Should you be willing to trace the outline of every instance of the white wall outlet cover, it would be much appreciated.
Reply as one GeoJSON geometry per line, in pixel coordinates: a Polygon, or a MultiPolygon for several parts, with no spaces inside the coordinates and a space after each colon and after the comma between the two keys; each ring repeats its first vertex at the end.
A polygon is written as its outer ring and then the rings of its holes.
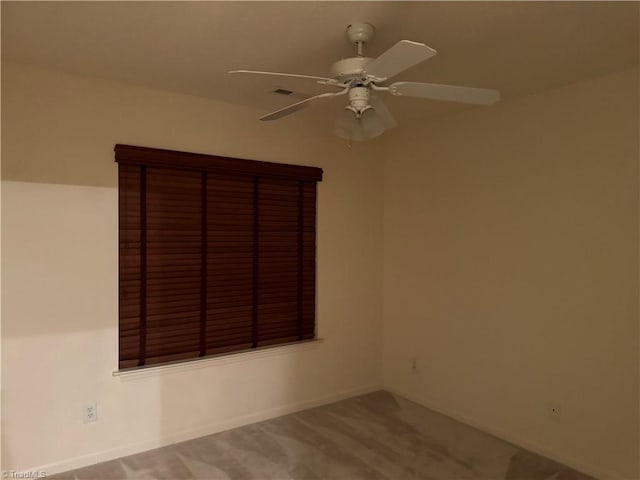
{"type": "Polygon", "coordinates": [[[97,404],[95,401],[86,404],[83,408],[83,423],[88,423],[97,421],[97,404]]]}

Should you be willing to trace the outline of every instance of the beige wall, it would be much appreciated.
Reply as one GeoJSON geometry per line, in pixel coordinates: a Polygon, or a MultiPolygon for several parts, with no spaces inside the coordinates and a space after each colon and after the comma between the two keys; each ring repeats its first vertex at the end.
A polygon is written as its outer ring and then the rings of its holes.
{"type": "Polygon", "coordinates": [[[605,478],[638,479],[639,372],[638,351],[638,183],[639,137],[638,70],[632,70],[445,118],[439,122],[399,128],[386,142],[384,234],[384,384],[392,389],[487,430],[605,478]],[[546,410],[549,400],[561,403],[561,421],[550,421],[546,410]],[[410,372],[410,358],[417,358],[418,373],[410,372]]]}
{"type": "Polygon", "coordinates": [[[314,129],[313,120],[258,123],[253,109],[16,65],[3,65],[2,97],[2,452],[3,468],[23,469],[44,466],[53,472],[266,417],[375,387],[383,370],[385,386],[484,429],[603,477],[638,478],[638,282],[638,73],[630,71],[445,118],[440,122],[399,128],[380,140],[350,149],[325,127],[314,129]],[[326,341],[314,346],[169,373],[124,379],[110,376],[117,364],[117,178],[112,149],[115,142],[317,166],[326,169],[319,196],[319,333],[326,341]],[[82,405],[96,399],[100,418],[93,424],[81,423],[82,405]],[[548,421],[546,409],[550,400],[561,402],[561,421],[548,421]],[[384,229],[384,369],[381,363],[384,229]],[[417,358],[418,373],[410,373],[410,358],[417,358]]]}
{"type": "Polygon", "coordinates": [[[2,65],[2,101],[2,321],[2,457],[4,469],[24,469],[45,466],[50,473],[263,418],[373,388],[380,384],[382,285],[382,161],[377,144],[349,147],[326,131],[324,136],[311,124],[294,120],[270,123],[256,122],[260,111],[191,97],[14,65],[2,65]],[[324,168],[325,179],[319,186],[318,227],[318,324],[323,343],[203,367],[122,380],[111,375],[117,364],[117,169],[112,157],[115,142],[281,162],[317,165],[324,168]],[[82,424],[82,405],[97,400],[99,421],[82,424]]]}

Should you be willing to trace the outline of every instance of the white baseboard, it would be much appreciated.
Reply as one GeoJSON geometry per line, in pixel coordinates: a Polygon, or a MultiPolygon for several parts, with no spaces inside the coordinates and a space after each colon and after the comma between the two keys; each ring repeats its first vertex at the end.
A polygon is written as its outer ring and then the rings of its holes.
{"type": "Polygon", "coordinates": [[[564,456],[539,445],[530,442],[466,416],[427,399],[421,398],[406,392],[385,386],[383,389],[397,395],[465,424],[492,435],[524,449],[543,456],[586,474],[602,480],[634,480],[623,477],[616,473],[571,457],[564,456]]]}
{"type": "Polygon", "coordinates": [[[369,385],[295,403],[280,406],[232,418],[194,429],[186,430],[147,441],[119,447],[46,464],[23,470],[26,471],[43,471],[50,475],[76,469],[165,446],[258,422],[327,404],[382,389],[381,385],[369,385]]]}

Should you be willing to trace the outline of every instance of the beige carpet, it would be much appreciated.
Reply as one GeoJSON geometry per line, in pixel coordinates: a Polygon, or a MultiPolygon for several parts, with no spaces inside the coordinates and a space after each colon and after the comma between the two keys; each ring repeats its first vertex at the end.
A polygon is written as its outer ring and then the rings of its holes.
{"type": "Polygon", "coordinates": [[[116,479],[289,480],[358,480],[415,480],[419,479],[440,480],[471,479],[500,480],[587,480],[591,478],[554,462],[528,452],[399,397],[382,391],[362,396],[131,456],[56,475],[49,478],[58,480],[69,479],[86,480],[116,479]]]}

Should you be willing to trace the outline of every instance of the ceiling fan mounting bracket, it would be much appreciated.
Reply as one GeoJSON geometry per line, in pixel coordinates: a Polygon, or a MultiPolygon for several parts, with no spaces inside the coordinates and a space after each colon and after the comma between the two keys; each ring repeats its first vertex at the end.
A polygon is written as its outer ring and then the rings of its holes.
{"type": "Polygon", "coordinates": [[[362,22],[354,22],[347,26],[347,36],[350,42],[357,45],[359,44],[363,44],[369,41],[373,38],[375,31],[374,27],[370,24],[362,22]]]}

